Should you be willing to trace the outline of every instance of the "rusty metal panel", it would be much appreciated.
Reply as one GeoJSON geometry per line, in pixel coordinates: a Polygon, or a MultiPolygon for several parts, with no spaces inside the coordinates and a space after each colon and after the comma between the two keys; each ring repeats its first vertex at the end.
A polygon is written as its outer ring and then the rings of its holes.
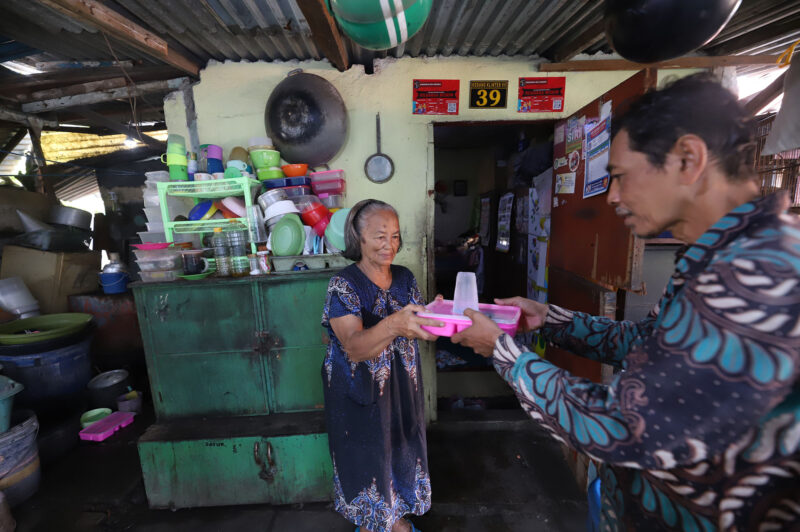
{"type": "MultiPolygon", "coordinates": [[[[643,246],[606,202],[607,193],[584,199],[582,195],[585,161],[581,158],[578,168],[574,194],[554,194],[554,203],[551,216],[551,243],[549,253],[549,264],[551,268],[559,268],[610,288],[622,288],[638,290],[641,284],[641,272],[639,267],[643,246]]],[[[649,79],[646,72],[642,71],[609,91],[574,114],[570,118],[584,116],[588,119],[599,117],[601,105],[609,99],[612,103],[612,117],[621,114],[632,100],[645,92],[649,79]]],[[[568,157],[565,141],[554,145],[554,158],[568,157]]],[[[554,176],[564,172],[565,168],[561,167],[554,172],[554,176]]],[[[558,122],[558,126],[564,126],[567,120],[558,122]]]]}
{"type": "MultiPolygon", "coordinates": [[[[596,316],[600,315],[613,318],[616,310],[616,293],[607,290],[600,286],[558,268],[550,267],[548,275],[548,301],[553,304],[576,311],[585,312],[596,316]]],[[[596,382],[602,382],[602,364],[571,353],[565,350],[552,346],[547,346],[545,354],[547,360],[568,371],[575,376],[591,379],[596,382]]]]}
{"type": "Polygon", "coordinates": [[[141,351],[143,347],[137,312],[132,293],[128,292],[123,294],[93,294],[68,296],[69,312],[91,313],[97,326],[93,346],[95,350],[110,351],[141,351]]]}

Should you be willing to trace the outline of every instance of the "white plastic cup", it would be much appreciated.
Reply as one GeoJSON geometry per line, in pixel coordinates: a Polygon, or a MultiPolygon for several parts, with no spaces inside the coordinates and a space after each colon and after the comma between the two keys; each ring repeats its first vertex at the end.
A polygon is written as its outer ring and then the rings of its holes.
{"type": "Polygon", "coordinates": [[[467,308],[479,311],[478,302],[478,295],[476,277],[474,272],[458,272],[455,287],[455,291],[453,301],[453,309],[452,314],[457,315],[462,315],[467,308]]]}

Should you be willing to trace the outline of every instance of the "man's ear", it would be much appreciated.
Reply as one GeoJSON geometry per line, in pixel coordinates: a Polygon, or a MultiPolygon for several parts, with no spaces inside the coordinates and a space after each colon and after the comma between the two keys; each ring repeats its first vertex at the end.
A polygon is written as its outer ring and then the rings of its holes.
{"type": "Polygon", "coordinates": [[[682,184],[689,185],[696,183],[703,175],[707,167],[709,155],[707,146],[704,140],[698,136],[693,134],[687,134],[682,136],[678,139],[673,147],[672,152],[679,160],[679,179],[682,184]]]}

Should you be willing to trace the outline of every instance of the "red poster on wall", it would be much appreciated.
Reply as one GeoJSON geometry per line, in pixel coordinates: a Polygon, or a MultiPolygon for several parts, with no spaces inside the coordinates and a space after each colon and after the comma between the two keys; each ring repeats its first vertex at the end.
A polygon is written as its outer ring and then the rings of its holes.
{"type": "Polygon", "coordinates": [[[413,82],[413,114],[442,115],[458,115],[459,90],[459,80],[438,80],[416,79],[413,82]]]}
{"type": "Polygon", "coordinates": [[[522,113],[535,112],[560,112],[564,109],[565,89],[565,77],[549,77],[527,78],[519,78],[518,107],[518,112],[522,113]]]}

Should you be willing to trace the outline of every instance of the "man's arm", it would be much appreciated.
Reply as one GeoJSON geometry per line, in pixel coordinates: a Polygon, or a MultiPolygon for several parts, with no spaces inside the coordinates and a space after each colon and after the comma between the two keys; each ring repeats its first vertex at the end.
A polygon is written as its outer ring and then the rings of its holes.
{"type": "MultiPolygon", "coordinates": [[[[524,408],[558,438],[597,459],[630,467],[663,469],[692,464],[721,453],[759,423],[764,416],[788,397],[800,373],[800,326],[796,325],[800,310],[800,289],[776,297],[775,287],[751,287],[738,284],[731,265],[725,263],[716,274],[706,274],[685,288],[684,296],[670,302],[659,322],[658,329],[628,355],[628,368],[607,386],[574,376],[516,345],[506,334],[498,338],[494,349],[495,368],[514,388],[524,408]]],[[[775,452],[790,453],[797,449],[798,441],[790,435],[800,427],[795,419],[795,428],[781,431],[775,440],[775,452]]],[[[761,273],[775,272],[768,264],[761,273]]],[[[577,322],[574,314],[564,327],[577,322]]],[[[778,279],[776,287],[790,286],[778,279]]]]}
{"type": "Polygon", "coordinates": [[[652,333],[658,306],[642,321],[617,321],[580,312],[570,311],[551,304],[543,327],[539,331],[547,341],[566,350],[589,359],[620,367],[625,357],[632,348],[641,344],[646,336],[652,333]]]}

